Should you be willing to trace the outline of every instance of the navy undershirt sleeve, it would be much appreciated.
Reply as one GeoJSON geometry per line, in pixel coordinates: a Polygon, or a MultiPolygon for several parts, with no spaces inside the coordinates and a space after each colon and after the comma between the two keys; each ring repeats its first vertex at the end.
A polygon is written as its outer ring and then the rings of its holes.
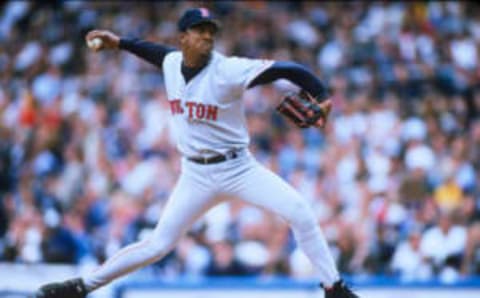
{"type": "Polygon", "coordinates": [[[268,68],[260,74],[249,84],[248,89],[256,86],[270,83],[278,79],[286,79],[290,81],[315,97],[320,101],[328,98],[330,95],[326,86],[309,70],[305,67],[297,63],[282,61],[278,61],[268,68]]]}
{"type": "Polygon", "coordinates": [[[164,59],[166,55],[170,52],[175,50],[175,48],[135,38],[134,39],[120,38],[119,48],[130,52],[154,65],[161,68],[164,59]]]}

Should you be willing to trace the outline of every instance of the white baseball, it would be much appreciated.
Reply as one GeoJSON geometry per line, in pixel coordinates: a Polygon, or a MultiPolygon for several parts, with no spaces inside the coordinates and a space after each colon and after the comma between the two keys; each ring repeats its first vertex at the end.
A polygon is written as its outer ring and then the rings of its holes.
{"type": "Polygon", "coordinates": [[[97,49],[101,47],[103,42],[102,39],[101,39],[97,37],[87,41],[87,44],[89,48],[93,49],[97,49]]]}

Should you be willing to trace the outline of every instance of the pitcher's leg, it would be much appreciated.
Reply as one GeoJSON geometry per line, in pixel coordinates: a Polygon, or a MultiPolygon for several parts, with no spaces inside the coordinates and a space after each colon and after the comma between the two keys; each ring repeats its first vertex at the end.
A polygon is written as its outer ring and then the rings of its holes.
{"type": "Polygon", "coordinates": [[[335,281],[339,280],[339,275],[335,263],[325,239],[314,214],[307,202],[300,196],[296,190],[275,174],[257,163],[248,171],[237,179],[242,179],[242,182],[233,192],[243,200],[266,209],[284,218],[290,226],[300,247],[305,253],[312,263],[319,271],[321,280],[324,285],[329,286],[333,285],[335,281]]]}
{"type": "Polygon", "coordinates": [[[162,213],[159,221],[154,231],[146,240],[132,244],[122,249],[91,274],[83,277],[86,288],[91,291],[104,285],[121,276],[152,263],[157,261],[166,255],[175,245],[179,239],[198,218],[206,211],[214,205],[218,203],[211,192],[197,184],[192,183],[191,179],[187,178],[182,175],[179,180],[162,213]]]}

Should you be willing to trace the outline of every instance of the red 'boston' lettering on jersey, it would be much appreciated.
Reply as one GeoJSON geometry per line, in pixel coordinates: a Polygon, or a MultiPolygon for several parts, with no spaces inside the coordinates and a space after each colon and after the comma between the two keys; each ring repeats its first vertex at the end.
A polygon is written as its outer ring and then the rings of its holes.
{"type": "Polygon", "coordinates": [[[218,107],[213,105],[207,105],[207,113],[206,118],[207,120],[211,120],[216,121],[217,119],[218,107]]]}
{"type": "Polygon", "coordinates": [[[193,118],[193,110],[195,106],[196,108],[197,103],[193,102],[186,102],[185,105],[187,106],[188,110],[188,116],[189,118],[193,118]]]}
{"type": "Polygon", "coordinates": [[[183,110],[181,106],[181,102],[180,99],[175,99],[170,101],[169,100],[171,112],[173,115],[178,114],[179,114],[183,113],[183,110]]]}
{"type": "MultiPolygon", "coordinates": [[[[202,119],[208,120],[217,121],[218,111],[218,106],[200,103],[190,101],[185,103],[185,107],[187,108],[188,112],[188,118],[192,119],[194,118],[200,120],[204,120],[202,119]]],[[[176,99],[169,101],[172,114],[183,114],[184,110],[181,105],[181,101],[176,99]]]]}
{"type": "Polygon", "coordinates": [[[196,109],[196,114],[195,114],[197,119],[203,119],[205,115],[205,105],[201,103],[198,103],[196,109]]]}

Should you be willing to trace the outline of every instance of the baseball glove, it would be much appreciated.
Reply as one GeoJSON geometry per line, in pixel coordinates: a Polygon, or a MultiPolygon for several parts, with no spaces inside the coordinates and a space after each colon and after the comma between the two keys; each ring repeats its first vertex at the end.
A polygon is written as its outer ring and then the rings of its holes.
{"type": "Polygon", "coordinates": [[[326,100],[321,102],[306,92],[302,91],[299,93],[291,93],[286,95],[276,109],[277,111],[295,124],[298,128],[307,128],[312,126],[319,127],[323,127],[326,123],[329,114],[331,109],[331,100],[326,100]]]}

